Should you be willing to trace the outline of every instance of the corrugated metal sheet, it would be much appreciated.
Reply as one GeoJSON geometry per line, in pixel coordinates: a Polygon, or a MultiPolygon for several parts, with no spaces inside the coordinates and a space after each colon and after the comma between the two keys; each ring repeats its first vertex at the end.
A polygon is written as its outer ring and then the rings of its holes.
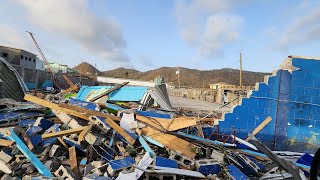
{"type": "Polygon", "coordinates": [[[1,58],[0,59],[0,78],[2,81],[2,96],[5,98],[9,98],[19,101],[23,100],[24,94],[28,89],[24,83],[21,77],[18,73],[5,59],[1,58]]]}

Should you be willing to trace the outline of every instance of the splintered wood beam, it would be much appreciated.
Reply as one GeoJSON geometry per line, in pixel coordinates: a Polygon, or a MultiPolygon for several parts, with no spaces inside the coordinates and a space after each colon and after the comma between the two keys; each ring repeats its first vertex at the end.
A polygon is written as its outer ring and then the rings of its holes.
{"type": "Polygon", "coordinates": [[[21,135],[22,135],[25,142],[26,142],[29,149],[32,150],[34,149],[34,147],[29,138],[25,131],[20,127],[17,128],[20,130],[21,135]]]}
{"type": "Polygon", "coordinates": [[[133,145],[135,141],[135,139],[134,139],[123,129],[115,122],[110,118],[106,118],[106,120],[105,120],[107,124],[108,124],[116,131],[125,139],[127,140],[129,144],[133,145]]]}
{"type": "Polygon", "coordinates": [[[89,101],[92,102],[93,102],[109,94],[114,91],[115,91],[128,84],[130,82],[125,82],[121,84],[119,84],[103,93],[100,94],[94,97],[89,101]]]}
{"type": "Polygon", "coordinates": [[[149,127],[142,128],[142,134],[152,139],[153,140],[158,142],[162,144],[167,148],[174,151],[179,152],[186,156],[191,157],[189,158],[194,159],[195,158],[197,149],[199,149],[199,147],[183,139],[177,137],[177,136],[169,134],[165,134],[165,133],[158,131],[150,127],[149,127]]]}
{"type": "MultiPolygon", "coordinates": [[[[28,101],[33,102],[35,103],[55,110],[61,112],[90,121],[91,121],[88,115],[81,114],[80,112],[85,113],[90,111],[85,111],[88,109],[77,107],[78,106],[73,106],[72,109],[68,108],[61,107],[58,105],[54,103],[38,98],[34,96],[29,95],[25,95],[24,99],[28,101]],[[77,111],[78,109],[79,111],[79,112],[77,111]]],[[[132,145],[135,141],[132,137],[115,122],[113,121],[115,120],[111,119],[117,116],[114,116],[106,114],[96,111],[91,111],[89,112],[94,114],[92,115],[99,116],[100,116],[106,119],[106,123],[107,123],[115,130],[132,145]]],[[[66,105],[65,103],[64,107],[66,105]]]]}
{"type": "Polygon", "coordinates": [[[88,115],[98,116],[99,117],[106,118],[110,118],[115,121],[120,121],[121,119],[120,117],[109,114],[107,114],[97,111],[95,111],[84,108],[78,106],[67,104],[61,103],[63,104],[59,104],[60,107],[76,111],[78,112],[82,112],[88,115]]]}
{"type": "Polygon", "coordinates": [[[66,94],[72,91],[74,91],[78,89],[78,88],[67,76],[63,75],[64,78],[69,85],[69,88],[63,91],[63,94],[66,94]]]}
{"type": "Polygon", "coordinates": [[[70,87],[77,86],[65,75],[63,75],[64,78],[69,85],[70,87]]]}
{"type": "MultiPolygon", "coordinates": [[[[253,136],[260,132],[269,122],[271,122],[272,119],[269,115],[260,125],[256,127],[254,131],[251,133],[253,136]]],[[[247,143],[250,139],[250,137],[249,137],[244,141],[247,141],[247,143]]]]}
{"type": "Polygon", "coordinates": [[[61,131],[55,132],[44,134],[42,136],[43,139],[51,138],[55,137],[59,137],[68,135],[73,134],[77,134],[83,131],[87,126],[82,127],[73,129],[72,129],[61,131]]]}
{"type": "MultiPolygon", "coordinates": [[[[68,147],[66,143],[65,143],[61,137],[57,137],[58,141],[66,148],[68,149],[68,147]]],[[[56,132],[55,129],[52,129],[52,132],[56,132]]]]}
{"type": "Polygon", "coordinates": [[[53,109],[57,111],[63,112],[67,114],[72,115],[79,118],[90,121],[89,117],[76,111],[69,109],[61,107],[59,107],[59,105],[48,101],[46,100],[41,99],[31,95],[26,94],[24,97],[25,100],[35,103],[42,106],[47,107],[51,109],[53,109]]]}
{"type": "Polygon", "coordinates": [[[0,139],[0,146],[11,147],[14,143],[14,141],[7,140],[3,139],[0,139]]]}
{"type": "Polygon", "coordinates": [[[78,163],[77,159],[75,146],[73,146],[69,148],[69,164],[72,172],[75,174],[76,180],[80,180],[81,179],[80,175],[79,166],[78,168],[78,163]]]}
{"type": "Polygon", "coordinates": [[[78,142],[79,142],[83,141],[86,136],[91,130],[93,126],[94,125],[90,125],[86,126],[86,127],[79,135],[78,142]]]}
{"type": "Polygon", "coordinates": [[[140,122],[155,128],[162,131],[174,131],[192,126],[196,126],[197,124],[197,119],[193,118],[178,117],[178,118],[171,119],[155,118],[147,117],[136,114],[136,120],[140,122]]]}
{"type": "Polygon", "coordinates": [[[124,138],[132,145],[135,141],[129,134],[118,125],[115,121],[120,121],[121,118],[120,117],[109,114],[107,114],[97,111],[90,110],[76,106],[67,104],[60,104],[59,106],[67,109],[82,112],[91,115],[100,117],[105,118],[105,122],[108,124],[124,138]]]}

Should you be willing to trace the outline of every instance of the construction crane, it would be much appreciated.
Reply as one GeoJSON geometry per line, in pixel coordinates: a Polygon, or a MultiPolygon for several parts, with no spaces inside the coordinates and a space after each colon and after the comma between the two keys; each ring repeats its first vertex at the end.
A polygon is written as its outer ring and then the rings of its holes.
{"type": "Polygon", "coordinates": [[[57,84],[55,74],[52,69],[48,61],[42,51],[35,38],[34,37],[34,33],[27,31],[26,32],[30,35],[38,50],[42,58],[45,62],[46,67],[49,72],[52,73],[52,79],[53,83],[56,87],[60,89],[60,86],[57,84]]]}

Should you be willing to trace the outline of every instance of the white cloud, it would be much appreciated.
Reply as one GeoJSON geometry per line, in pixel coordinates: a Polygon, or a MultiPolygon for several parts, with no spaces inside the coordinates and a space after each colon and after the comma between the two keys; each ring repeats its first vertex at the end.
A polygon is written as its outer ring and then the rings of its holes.
{"type": "MultiPolygon", "coordinates": [[[[21,33],[19,32],[14,28],[6,24],[0,24],[0,33],[1,37],[0,40],[1,45],[17,48],[24,49],[29,49],[31,48],[27,45],[29,44],[26,40],[26,38],[21,35],[22,33],[21,33]]],[[[23,32],[24,35],[25,34],[24,32],[23,32]]]]}
{"type": "Polygon", "coordinates": [[[128,57],[124,51],[126,47],[126,43],[123,37],[121,27],[118,21],[111,17],[98,17],[88,9],[88,0],[67,0],[69,1],[61,0],[27,0],[29,1],[21,0],[16,2],[26,9],[28,18],[30,18],[32,22],[40,27],[46,32],[64,36],[79,44],[82,49],[88,52],[106,60],[112,60],[122,62],[128,62],[128,57]]]}
{"type": "Polygon", "coordinates": [[[298,9],[295,9],[297,13],[292,15],[292,20],[287,23],[284,23],[285,27],[281,33],[278,33],[279,40],[277,41],[276,42],[277,47],[281,47],[283,48],[288,47],[295,44],[300,43],[306,44],[307,43],[319,41],[320,37],[320,3],[316,2],[312,2],[305,3],[307,2],[302,2],[298,7],[298,9]],[[300,11],[302,11],[303,15],[299,14],[300,11]]]}
{"type": "Polygon", "coordinates": [[[175,12],[178,24],[179,33],[184,41],[191,47],[195,47],[198,51],[199,55],[203,56],[208,57],[220,52],[227,44],[231,43],[237,39],[239,35],[239,30],[243,20],[240,16],[230,13],[232,6],[231,2],[227,0],[195,0],[191,1],[179,0],[176,3],[176,7],[175,12]]]}

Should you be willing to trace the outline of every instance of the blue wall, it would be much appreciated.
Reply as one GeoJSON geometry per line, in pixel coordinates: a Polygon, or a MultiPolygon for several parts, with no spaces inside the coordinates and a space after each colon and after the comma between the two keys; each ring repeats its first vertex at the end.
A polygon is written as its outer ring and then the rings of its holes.
{"type": "Polygon", "coordinates": [[[250,98],[243,98],[240,106],[235,107],[232,113],[225,114],[224,121],[219,122],[219,132],[225,134],[230,134],[233,126],[236,131],[236,135],[241,138],[246,138],[266,117],[271,116],[273,120],[261,130],[256,136],[260,140],[270,148],[276,150],[285,150],[307,152],[314,152],[320,145],[320,95],[320,60],[315,60],[292,58],[292,65],[300,69],[291,73],[285,70],[278,70],[276,75],[269,78],[268,83],[259,83],[259,89],[251,94],[250,98]]]}

